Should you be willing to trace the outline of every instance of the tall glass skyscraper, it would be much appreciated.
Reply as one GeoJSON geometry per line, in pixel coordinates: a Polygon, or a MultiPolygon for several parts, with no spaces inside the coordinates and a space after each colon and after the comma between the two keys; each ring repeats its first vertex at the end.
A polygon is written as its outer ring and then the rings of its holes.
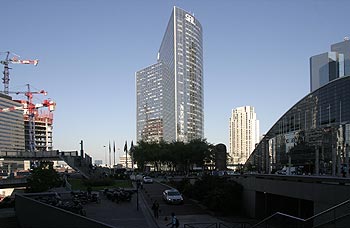
{"type": "Polygon", "coordinates": [[[343,55],[344,55],[344,71],[342,75],[350,75],[350,42],[349,37],[345,37],[344,40],[344,41],[331,45],[331,51],[335,52],[340,53],[343,55]]]}
{"type": "Polygon", "coordinates": [[[341,42],[331,45],[331,52],[328,52],[314,56],[310,57],[310,91],[312,92],[332,81],[337,78],[345,76],[350,74],[350,42],[348,38],[345,38],[343,42],[341,42]]]}
{"type": "Polygon", "coordinates": [[[162,139],[169,142],[174,141],[182,141],[187,142],[193,139],[204,138],[203,94],[203,60],[202,27],[198,20],[191,14],[177,7],[174,7],[164,36],[158,54],[157,63],[141,70],[136,73],[137,113],[137,140],[154,141],[158,141],[162,139]]]}

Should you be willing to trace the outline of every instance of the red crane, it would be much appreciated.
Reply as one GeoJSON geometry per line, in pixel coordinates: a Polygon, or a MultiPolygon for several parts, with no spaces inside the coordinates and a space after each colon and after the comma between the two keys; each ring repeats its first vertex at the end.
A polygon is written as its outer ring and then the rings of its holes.
{"type": "Polygon", "coordinates": [[[9,75],[9,69],[13,69],[9,67],[9,63],[18,64],[32,64],[36,67],[39,61],[40,60],[21,60],[16,57],[20,57],[19,56],[12,53],[14,56],[13,58],[9,58],[10,53],[11,52],[7,51],[5,60],[1,61],[0,62],[0,63],[4,65],[4,72],[3,70],[4,77],[1,79],[3,79],[4,89],[4,94],[9,94],[9,80],[10,82],[9,75]]]}
{"type": "Polygon", "coordinates": [[[36,150],[35,141],[35,114],[36,110],[42,107],[47,107],[49,110],[51,112],[55,110],[56,103],[53,101],[49,100],[45,100],[42,102],[38,104],[34,104],[32,100],[33,100],[33,95],[36,94],[40,94],[47,95],[47,92],[43,90],[37,91],[31,91],[30,89],[30,85],[28,84],[27,83],[28,91],[24,92],[7,92],[10,93],[19,94],[23,94],[27,97],[27,101],[21,101],[22,105],[21,107],[12,107],[1,109],[0,108],[0,112],[10,111],[15,110],[24,110],[26,115],[28,116],[29,130],[28,128],[29,138],[29,149],[32,153],[36,150]]]}

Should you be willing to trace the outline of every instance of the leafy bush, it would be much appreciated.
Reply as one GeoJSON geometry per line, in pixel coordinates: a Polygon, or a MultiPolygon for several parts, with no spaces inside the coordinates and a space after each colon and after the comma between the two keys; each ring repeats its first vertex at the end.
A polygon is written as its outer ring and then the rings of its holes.
{"type": "Polygon", "coordinates": [[[235,215],[240,214],[240,210],[242,207],[242,195],[243,187],[237,183],[228,179],[215,176],[205,176],[201,179],[196,181],[192,186],[188,180],[184,180],[177,182],[173,181],[169,183],[172,186],[182,192],[185,196],[201,202],[204,205],[214,212],[219,213],[223,215],[235,215]]]}
{"type": "Polygon", "coordinates": [[[27,191],[30,192],[43,192],[55,187],[60,187],[63,182],[58,173],[53,169],[53,165],[50,163],[42,162],[39,167],[33,169],[29,178],[28,177],[28,182],[27,191]]]}

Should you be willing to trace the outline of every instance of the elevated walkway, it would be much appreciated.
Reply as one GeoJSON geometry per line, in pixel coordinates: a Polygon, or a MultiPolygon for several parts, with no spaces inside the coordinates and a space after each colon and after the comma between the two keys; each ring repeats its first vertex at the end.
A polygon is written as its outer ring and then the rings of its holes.
{"type": "Polygon", "coordinates": [[[92,159],[89,155],[85,154],[85,156],[78,155],[78,151],[62,151],[56,150],[54,151],[38,151],[34,152],[22,151],[0,151],[0,159],[6,160],[19,161],[27,160],[36,161],[64,161],[71,167],[75,170],[80,172],[85,178],[89,178],[91,176],[92,166],[92,159]]]}
{"type": "MultiPolygon", "coordinates": [[[[27,160],[61,160],[60,155],[60,153],[63,153],[58,151],[39,151],[35,152],[21,151],[0,151],[0,158],[4,159],[5,160],[12,160],[16,161],[27,160]]],[[[68,152],[71,154],[72,154],[72,152],[68,152]]]]}
{"type": "Polygon", "coordinates": [[[16,179],[12,178],[10,179],[4,179],[0,180],[0,189],[5,188],[10,188],[23,187],[27,185],[27,178],[20,178],[16,179]]]}

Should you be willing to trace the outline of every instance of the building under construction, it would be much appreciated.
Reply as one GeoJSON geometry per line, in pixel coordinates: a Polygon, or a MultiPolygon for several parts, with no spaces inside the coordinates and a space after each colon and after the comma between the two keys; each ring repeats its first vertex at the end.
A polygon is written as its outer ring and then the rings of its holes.
{"type": "MultiPolygon", "coordinates": [[[[52,138],[53,122],[53,113],[52,113],[47,110],[41,111],[43,110],[35,110],[34,113],[34,119],[33,117],[34,123],[33,121],[34,127],[31,129],[34,129],[34,139],[35,151],[51,151],[53,148],[52,138]]],[[[30,118],[29,113],[25,112],[23,116],[24,116],[24,124],[25,144],[25,148],[30,151],[31,145],[31,133],[30,135],[31,127],[30,118]]]]}
{"type": "MultiPolygon", "coordinates": [[[[53,129],[53,113],[50,112],[46,110],[45,111],[39,112],[36,115],[34,119],[35,127],[35,140],[36,150],[39,151],[52,151],[53,149],[52,135],[53,129]]],[[[29,118],[25,116],[25,129],[26,149],[29,145],[29,118]]]]}
{"type": "Polygon", "coordinates": [[[0,62],[0,64],[4,65],[3,77],[4,89],[0,103],[0,150],[11,151],[22,151],[24,150],[33,152],[38,151],[52,151],[52,132],[53,114],[50,112],[55,110],[55,103],[49,100],[45,100],[38,104],[33,104],[33,95],[36,94],[46,95],[48,93],[43,90],[34,92],[30,90],[29,84],[27,84],[28,89],[24,92],[15,92],[9,91],[9,69],[11,69],[8,64],[30,64],[36,66],[39,60],[18,59],[21,57],[8,51],[6,52],[0,52],[0,54],[5,54],[5,59],[0,62]],[[10,93],[17,94],[24,94],[27,98],[27,100],[22,100],[12,101],[12,99],[9,95],[10,93]],[[43,111],[38,109],[43,107],[47,107],[49,111],[43,111]],[[1,137],[4,133],[7,137],[1,137]],[[21,114],[21,121],[18,119],[21,114]],[[16,125],[12,124],[15,120],[16,125]],[[16,118],[11,117],[16,115],[16,118]],[[1,142],[2,139],[5,142],[1,142]]]}
{"type": "Polygon", "coordinates": [[[35,151],[51,151],[53,148],[52,138],[53,120],[53,114],[48,110],[42,110],[34,109],[31,114],[26,107],[33,105],[24,100],[13,100],[10,96],[0,93],[0,151],[31,151],[31,135],[33,135],[35,148],[35,151]],[[31,121],[30,115],[34,115],[31,121]],[[30,132],[34,130],[34,132],[30,132]]]}

